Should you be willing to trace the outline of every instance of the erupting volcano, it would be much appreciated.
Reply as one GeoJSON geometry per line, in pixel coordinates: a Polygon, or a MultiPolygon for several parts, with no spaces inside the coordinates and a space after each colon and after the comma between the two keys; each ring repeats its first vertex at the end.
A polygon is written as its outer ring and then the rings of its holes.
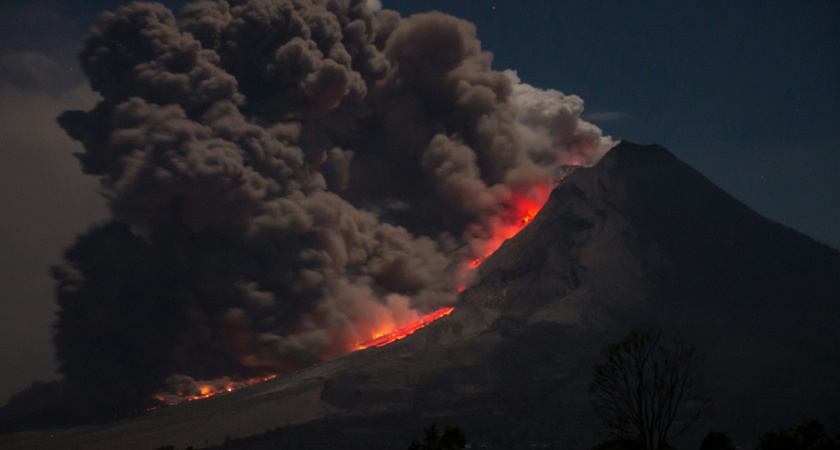
{"type": "MultiPolygon", "coordinates": [[[[461,280],[467,279],[473,270],[479,267],[483,261],[500,247],[504,241],[513,237],[530,223],[543,207],[550,193],[548,185],[539,185],[532,190],[530,195],[514,194],[492,233],[492,238],[488,239],[480,250],[484,255],[467,262],[462,269],[461,280]]],[[[250,385],[274,378],[278,375],[271,375],[266,377],[235,381],[227,377],[212,381],[190,383],[188,387],[182,386],[174,387],[170,393],[159,393],[155,395],[156,399],[169,405],[174,405],[182,402],[207,398],[219,393],[228,392],[250,385]]],[[[456,308],[444,307],[395,329],[391,326],[373,335],[371,340],[358,344],[353,350],[361,350],[373,347],[382,347],[408,336],[425,327],[436,320],[448,315],[456,308]]],[[[458,293],[466,289],[466,282],[458,285],[458,293]]],[[[561,182],[563,178],[559,178],[555,185],[561,182]]],[[[573,168],[569,168],[566,173],[572,172],[573,168]]]]}
{"type": "Polygon", "coordinates": [[[363,0],[245,0],[236,2],[198,2],[184,6],[178,17],[161,4],[136,2],[101,16],[86,38],[79,55],[84,72],[103,101],[90,111],[65,111],[58,123],[85,148],[77,155],[84,173],[98,177],[112,217],[80,236],[53,271],[59,308],[54,338],[59,369],[71,391],[94,410],[142,409],[158,391],[189,398],[207,395],[201,386],[289,373],[351,351],[398,328],[415,329],[429,321],[421,315],[453,306],[458,293],[469,285],[470,272],[533,219],[569,165],[592,166],[617,143],[580,117],[584,104],[579,97],[524,84],[514,71],[492,70],[492,55],[482,49],[473,24],[438,12],[401,17],[396,11],[371,11],[363,0]]]}
{"type": "MultiPolygon", "coordinates": [[[[458,287],[458,292],[462,292],[466,287],[466,281],[470,275],[471,271],[479,267],[484,260],[501,246],[504,241],[514,236],[532,221],[545,204],[550,193],[548,185],[538,185],[532,191],[532,195],[516,194],[512,195],[510,204],[493,229],[491,238],[483,242],[482,246],[478,249],[480,256],[471,260],[462,268],[461,281],[458,287]]],[[[445,307],[424,316],[406,325],[374,335],[372,340],[358,345],[356,349],[365,349],[371,347],[381,347],[410,335],[434,321],[451,313],[455,307],[445,307]]],[[[561,177],[556,184],[562,181],[561,177]]]]}
{"type": "Polygon", "coordinates": [[[371,341],[361,344],[357,347],[359,350],[371,347],[382,347],[393,342],[404,338],[409,335],[426,326],[432,322],[451,313],[455,307],[447,307],[436,311],[425,316],[409,324],[392,331],[377,336],[371,341]]]}
{"type": "MultiPolygon", "coordinates": [[[[467,264],[470,269],[475,269],[490,255],[498,249],[504,241],[514,236],[526,226],[536,215],[544,205],[550,193],[550,188],[548,184],[538,184],[532,188],[530,195],[519,193],[512,194],[511,200],[493,224],[489,238],[482,242],[475,251],[478,255],[467,264]]],[[[460,292],[464,287],[459,287],[460,292]]]]}
{"type": "MultiPolygon", "coordinates": [[[[587,386],[598,350],[632,328],[668,325],[709,350],[724,401],[743,401],[749,408],[730,407],[729,424],[768,411],[838,404],[837,395],[823,400],[823,389],[799,394],[838,373],[836,313],[840,256],[763,219],[725,195],[663,149],[616,142],[583,118],[582,98],[528,85],[481,46],[475,24],[436,11],[403,17],[372,0],[219,0],[188,3],[176,14],[161,3],[139,1],[99,15],[79,49],[79,61],[98,102],[91,109],[64,111],[56,121],[83,149],[76,153],[83,173],[96,178],[109,215],[78,235],[52,270],[56,305],[53,339],[60,382],[31,391],[56,404],[20,415],[59,425],[117,419],[154,406],[214,398],[125,420],[128,433],[104,430],[116,440],[133,438],[139,448],[206,446],[275,429],[277,440],[260,448],[406,448],[410,437],[431,421],[455,425],[483,437],[473,448],[592,448],[587,386]],[[803,328],[824,343],[801,341],[803,328]]],[[[102,442],[101,448],[128,448],[99,439],[71,431],[53,449],[102,442]]],[[[606,100],[596,118],[619,117],[630,131],[640,118],[615,111],[606,100]]],[[[572,70],[582,53],[557,57],[572,70]]],[[[771,413],[763,423],[784,423],[771,413]]],[[[36,405],[24,395],[15,404],[36,405]]]]}
{"type": "MultiPolygon", "coordinates": [[[[231,392],[244,387],[276,378],[276,374],[263,377],[246,379],[247,380],[236,380],[226,377],[210,382],[192,382],[173,387],[172,392],[161,392],[154,395],[155,399],[168,405],[173,406],[182,402],[202,399],[226,392],[231,392]]],[[[158,409],[159,406],[146,409],[151,410],[158,409]]]]}
{"type": "MultiPolygon", "coordinates": [[[[544,206],[550,193],[549,184],[539,184],[529,191],[530,196],[519,192],[511,195],[510,201],[492,229],[491,237],[483,242],[481,246],[475,250],[481,255],[462,265],[458,292],[462,292],[467,286],[466,282],[473,270],[478,268],[484,260],[499,248],[505,240],[512,238],[529,224],[544,206]]],[[[277,374],[266,377],[235,381],[228,377],[206,382],[196,382],[174,387],[170,393],[157,393],[154,398],[170,405],[209,397],[219,393],[228,392],[245,386],[275,378],[277,374]]],[[[351,351],[384,346],[410,335],[452,312],[455,307],[444,307],[421,317],[402,326],[394,328],[393,322],[388,322],[367,341],[356,345],[351,351]]],[[[564,169],[566,174],[571,173],[574,169],[574,165],[564,169]]],[[[565,175],[556,181],[555,186],[563,180],[565,175]]]]}
{"type": "MultiPolygon", "coordinates": [[[[476,277],[457,299],[425,310],[438,312],[414,324],[409,313],[396,320],[381,309],[366,321],[368,337],[356,330],[349,354],[284,372],[282,376],[200,402],[192,402],[107,425],[0,436],[0,447],[15,449],[46,448],[148,448],[222,445],[230,437],[230,448],[403,449],[429,421],[445,421],[469,429],[474,447],[592,448],[600,439],[588,387],[601,350],[629,329],[652,325],[678,331],[709,355],[707,372],[718,407],[712,427],[728,427],[745,442],[778,423],[789,423],[808,414],[831,418],[840,395],[832,384],[839,362],[824,355],[836,354],[840,253],[755,214],[660,147],[621,143],[593,168],[581,168],[562,181],[536,215],[527,202],[506,205],[508,225],[522,230],[498,248],[475,273],[476,277]],[[395,324],[413,323],[392,335],[374,337],[395,324]],[[422,325],[426,326],[408,338],[397,340],[422,325]],[[802,326],[813,332],[803,337],[802,326]]],[[[168,376],[170,391],[196,398],[237,387],[168,376]]],[[[239,322],[227,318],[228,331],[239,322]]],[[[448,269],[461,267],[446,260],[448,269]]],[[[472,261],[461,259],[464,268],[472,261]]]]}

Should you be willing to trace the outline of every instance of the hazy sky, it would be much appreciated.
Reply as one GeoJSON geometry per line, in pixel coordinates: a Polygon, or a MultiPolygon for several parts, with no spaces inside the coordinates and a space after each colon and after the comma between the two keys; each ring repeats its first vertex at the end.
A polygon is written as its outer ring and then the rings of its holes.
{"type": "MultiPolygon", "coordinates": [[[[485,49],[495,53],[495,69],[516,69],[524,82],[581,96],[586,102],[585,117],[615,138],[663,145],[727,191],[762,214],[840,249],[840,188],[836,178],[840,171],[840,5],[837,1],[646,2],[643,6],[610,1],[383,0],[383,6],[408,14],[436,9],[474,22],[485,49]]],[[[72,153],[81,149],[55,124],[54,117],[67,108],[91,108],[97,97],[88,89],[74,56],[77,46],[99,10],[116,8],[122,1],[56,2],[3,2],[0,6],[0,262],[0,404],[34,380],[55,378],[49,334],[54,311],[49,269],[75,235],[106,215],[102,200],[96,195],[96,179],[82,175],[72,153]]],[[[176,10],[185,2],[163,2],[176,10]]]]}

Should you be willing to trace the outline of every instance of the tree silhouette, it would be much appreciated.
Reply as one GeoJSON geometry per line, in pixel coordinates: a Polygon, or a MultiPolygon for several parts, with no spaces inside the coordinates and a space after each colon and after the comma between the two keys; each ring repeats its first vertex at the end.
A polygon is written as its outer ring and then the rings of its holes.
{"type": "Polygon", "coordinates": [[[701,444],[700,450],[736,450],[736,447],[732,443],[731,438],[725,433],[721,432],[711,431],[704,439],[701,444]]]}
{"type": "Polygon", "coordinates": [[[421,443],[415,439],[410,445],[409,450],[459,450],[466,448],[466,438],[459,426],[449,426],[445,427],[443,435],[438,434],[437,425],[434,423],[424,430],[424,439],[421,443]]]}
{"type": "Polygon", "coordinates": [[[789,430],[778,430],[765,433],[760,437],[759,444],[757,450],[840,450],[840,436],[836,439],[831,438],[825,431],[822,423],[812,419],[803,421],[795,429],[789,430]]]}
{"type": "Polygon", "coordinates": [[[700,376],[705,359],[696,349],[681,342],[665,345],[662,341],[662,332],[651,329],[647,331],[633,330],[622,341],[609,345],[601,351],[605,362],[596,365],[590,390],[594,395],[594,407],[602,417],[604,426],[617,435],[635,438],[648,450],[658,450],[669,447],[666,443],[689,429],[709,408],[710,403],[700,382],[700,376]]]}

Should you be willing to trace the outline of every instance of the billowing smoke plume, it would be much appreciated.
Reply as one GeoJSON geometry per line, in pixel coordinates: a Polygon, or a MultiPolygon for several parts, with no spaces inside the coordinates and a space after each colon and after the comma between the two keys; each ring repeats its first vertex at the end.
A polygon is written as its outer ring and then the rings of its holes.
{"type": "Polygon", "coordinates": [[[370,11],[380,2],[360,0],[232,0],[189,4],[177,16],[160,4],[135,3],[102,15],[86,39],[80,57],[92,87],[104,98],[93,111],[69,111],[58,121],[86,150],[78,156],[84,172],[99,177],[113,217],[80,237],[55,271],[60,308],[55,341],[64,379],[99,405],[139,401],[166,387],[164,380],[246,378],[288,371],[349,351],[384,328],[401,325],[432,309],[453,303],[464,262],[481,255],[520,198],[543,203],[562,164],[593,164],[613,143],[595,127],[579,120],[581,99],[521,84],[515,74],[491,71],[491,54],[482,51],[473,24],[437,12],[403,18],[392,10],[370,11]]]}

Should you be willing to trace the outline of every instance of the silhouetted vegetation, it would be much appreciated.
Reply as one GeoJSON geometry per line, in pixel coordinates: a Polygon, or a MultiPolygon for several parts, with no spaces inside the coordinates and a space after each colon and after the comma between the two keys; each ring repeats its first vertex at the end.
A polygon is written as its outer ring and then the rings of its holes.
{"type": "Polygon", "coordinates": [[[592,450],[643,450],[643,445],[640,439],[623,436],[610,439],[598,445],[594,446],[592,450]]]}
{"type": "Polygon", "coordinates": [[[466,438],[462,430],[457,426],[446,426],[442,435],[440,435],[437,429],[437,425],[433,423],[429,427],[424,430],[424,440],[421,442],[414,439],[409,447],[409,450],[457,450],[464,449],[467,443],[466,438]]]}
{"type": "Polygon", "coordinates": [[[784,430],[775,430],[764,433],[760,438],[757,450],[840,450],[840,436],[833,438],[828,435],[825,430],[823,424],[816,420],[810,419],[802,422],[796,428],[784,430]]]}
{"type": "Polygon", "coordinates": [[[700,447],[700,450],[736,450],[736,448],[733,444],[730,436],[723,432],[711,431],[703,440],[700,447]]]}
{"type": "Polygon", "coordinates": [[[678,342],[668,345],[663,344],[662,331],[652,330],[644,331],[634,330],[621,341],[608,346],[601,351],[605,362],[596,365],[590,389],[595,397],[594,404],[606,427],[621,439],[604,442],[624,445],[626,449],[629,442],[638,442],[644,450],[661,450],[669,447],[667,442],[688,430],[709,407],[709,401],[700,383],[700,375],[705,359],[694,347],[678,342]]]}
{"type": "MultiPolygon", "coordinates": [[[[620,436],[608,440],[595,446],[592,450],[644,450],[644,443],[640,440],[642,439],[625,436],[620,436]]],[[[659,448],[662,450],[676,450],[667,443],[665,443],[659,448]]]]}

